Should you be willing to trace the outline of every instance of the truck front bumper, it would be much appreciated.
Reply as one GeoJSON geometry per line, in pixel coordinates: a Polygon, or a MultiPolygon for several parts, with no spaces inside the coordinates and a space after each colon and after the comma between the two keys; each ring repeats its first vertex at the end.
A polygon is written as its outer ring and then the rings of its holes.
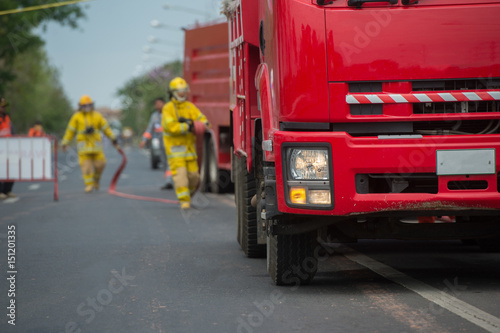
{"type": "MultiPolygon", "coordinates": [[[[275,156],[278,210],[283,213],[310,215],[351,216],[380,214],[407,216],[413,214],[437,215],[451,212],[455,215],[492,214],[500,213],[500,195],[498,187],[498,173],[500,161],[500,139],[499,135],[400,137],[396,136],[374,137],[353,137],[344,132],[295,132],[279,131],[274,133],[273,148],[275,156]],[[331,203],[328,207],[291,203],[289,162],[286,155],[286,150],[296,146],[305,149],[309,146],[313,149],[319,147],[326,147],[329,151],[331,203]],[[461,152],[475,156],[475,151],[487,151],[493,158],[487,161],[477,161],[477,166],[462,168],[458,166],[459,174],[438,172],[437,163],[441,161],[438,152],[451,151],[451,156],[460,157],[461,152]],[[430,190],[420,191],[419,176],[424,182],[435,181],[430,190]],[[388,182],[386,190],[363,183],[371,179],[373,184],[378,185],[388,182]],[[413,177],[412,185],[405,181],[408,177],[413,177]]],[[[293,184],[301,184],[295,180],[293,184]]],[[[307,182],[304,183],[307,191],[307,182]]]]}

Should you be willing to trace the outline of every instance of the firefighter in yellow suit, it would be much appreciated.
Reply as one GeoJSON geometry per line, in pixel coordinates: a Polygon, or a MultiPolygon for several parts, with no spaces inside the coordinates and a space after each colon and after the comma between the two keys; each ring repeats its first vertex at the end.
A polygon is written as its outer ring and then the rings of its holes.
{"type": "Polygon", "coordinates": [[[209,125],[207,119],[193,103],[187,101],[187,96],[189,91],[189,87],[184,79],[177,77],[170,82],[169,87],[170,101],[163,106],[162,115],[162,122],[165,148],[168,160],[172,173],[176,194],[179,201],[181,209],[185,210],[190,208],[191,195],[193,194],[198,184],[200,179],[197,161],[196,146],[196,138],[194,134],[194,121],[202,121],[208,129],[209,125]]]}
{"type": "Polygon", "coordinates": [[[92,100],[89,96],[85,95],[80,98],[78,113],[77,111],[70,120],[62,141],[62,147],[63,151],[67,151],[67,146],[76,134],[77,149],[85,187],[85,192],[88,193],[95,189],[98,190],[100,178],[106,164],[106,160],[103,151],[102,140],[100,132],[102,131],[113,143],[117,147],[117,141],[106,119],[98,112],[94,110],[94,105],[92,100]]]}

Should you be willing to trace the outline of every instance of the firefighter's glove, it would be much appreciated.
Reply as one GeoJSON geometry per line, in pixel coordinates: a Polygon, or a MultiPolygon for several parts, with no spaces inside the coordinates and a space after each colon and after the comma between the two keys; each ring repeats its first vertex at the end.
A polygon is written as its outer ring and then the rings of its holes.
{"type": "Polygon", "coordinates": [[[179,117],[178,120],[180,123],[184,123],[188,124],[188,129],[190,132],[194,132],[194,123],[191,119],[187,119],[183,117],[179,117]]]}

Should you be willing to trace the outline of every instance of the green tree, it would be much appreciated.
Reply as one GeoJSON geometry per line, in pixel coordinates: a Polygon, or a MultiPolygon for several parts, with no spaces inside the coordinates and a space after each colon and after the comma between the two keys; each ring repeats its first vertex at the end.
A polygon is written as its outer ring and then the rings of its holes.
{"type": "Polygon", "coordinates": [[[182,75],[182,62],[175,61],[156,68],[143,75],[133,78],[127,82],[123,87],[118,90],[117,94],[123,102],[122,117],[122,125],[131,127],[135,133],[142,133],[148,124],[150,116],[154,109],[154,99],[160,97],[166,98],[169,83],[174,77],[182,75]]]}
{"type": "Polygon", "coordinates": [[[13,123],[18,134],[26,133],[36,120],[41,120],[47,133],[59,135],[63,132],[69,118],[72,112],[72,107],[61,86],[59,79],[59,74],[57,70],[49,64],[46,54],[42,46],[25,53],[22,57],[17,57],[12,65],[12,71],[16,78],[8,86],[5,92],[9,103],[10,103],[9,110],[13,123]]]}
{"type": "MultiPolygon", "coordinates": [[[[40,10],[10,14],[0,16],[0,95],[3,95],[9,82],[13,80],[15,76],[12,68],[14,64],[15,59],[28,51],[38,49],[43,43],[42,39],[34,33],[35,29],[40,27],[45,30],[46,24],[52,21],[74,28],[77,28],[77,20],[84,17],[83,10],[77,5],[64,6],[40,10]]],[[[44,0],[0,0],[0,10],[16,9],[58,2],[55,0],[50,1],[44,0]]]]}

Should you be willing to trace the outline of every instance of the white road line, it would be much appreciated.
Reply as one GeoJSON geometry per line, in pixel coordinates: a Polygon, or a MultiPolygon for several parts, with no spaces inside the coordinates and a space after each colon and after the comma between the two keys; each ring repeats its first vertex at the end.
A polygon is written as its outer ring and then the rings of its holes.
{"type": "Polygon", "coordinates": [[[20,200],[19,197],[14,197],[16,198],[8,198],[4,200],[3,201],[4,204],[11,204],[16,202],[20,200]]]}
{"type": "Polygon", "coordinates": [[[37,190],[42,186],[39,184],[33,184],[29,186],[28,189],[31,190],[37,190]]]}
{"type": "Polygon", "coordinates": [[[428,300],[450,311],[489,332],[500,332],[500,319],[471,305],[452,296],[444,292],[411,277],[391,267],[377,261],[365,255],[346,247],[347,251],[343,255],[347,258],[398,284],[418,294],[428,300]]]}

